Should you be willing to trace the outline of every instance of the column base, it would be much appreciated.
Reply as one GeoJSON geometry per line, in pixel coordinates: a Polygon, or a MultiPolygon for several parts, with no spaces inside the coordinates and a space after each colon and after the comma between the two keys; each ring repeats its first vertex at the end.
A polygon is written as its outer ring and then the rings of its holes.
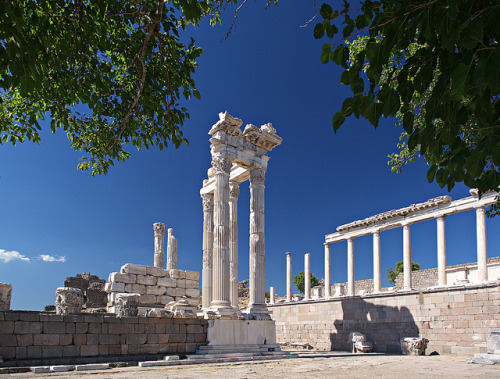
{"type": "Polygon", "coordinates": [[[251,302],[245,311],[246,317],[249,319],[262,320],[271,319],[271,311],[266,307],[268,306],[264,303],[252,303],[251,302]]]}
{"type": "Polygon", "coordinates": [[[224,317],[237,318],[239,315],[239,310],[238,310],[231,306],[230,302],[228,301],[212,301],[211,307],[207,309],[207,312],[213,312],[218,316],[224,317]]]}

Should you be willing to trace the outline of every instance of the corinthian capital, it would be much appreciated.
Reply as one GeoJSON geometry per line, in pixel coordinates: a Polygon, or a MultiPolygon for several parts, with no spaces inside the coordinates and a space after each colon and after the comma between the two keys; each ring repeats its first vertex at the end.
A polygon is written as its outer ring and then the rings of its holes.
{"type": "Polygon", "coordinates": [[[214,196],[213,193],[206,193],[208,194],[203,194],[201,195],[202,199],[203,209],[205,211],[213,211],[213,200],[214,196]]]}
{"type": "Polygon", "coordinates": [[[250,171],[250,182],[254,184],[264,184],[265,180],[265,174],[266,170],[264,168],[256,166],[257,167],[253,167],[250,171]]]}
{"type": "Polygon", "coordinates": [[[165,234],[166,229],[166,225],[162,223],[155,223],[154,225],[153,223],[154,234],[157,235],[161,236],[165,234]]]}
{"type": "Polygon", "coordinates": [[[216,173],[225,173],[229,174],[231,170],[232,164],[232,159],[227,155],[222,155],[217,154],[212,157],[212,166],[216,173]]]}
{"type": "Polygon", "coordinates": [[[238,198],[240,190],[239,189],[239,185],[238,183],[234,181],[230,181],[229,185],[230,187],[230,198],[238,198]]]}

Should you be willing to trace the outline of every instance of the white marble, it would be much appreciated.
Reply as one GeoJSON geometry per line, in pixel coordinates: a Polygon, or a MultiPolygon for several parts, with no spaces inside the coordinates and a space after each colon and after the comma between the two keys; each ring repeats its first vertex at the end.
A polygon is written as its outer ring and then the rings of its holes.
{"type": "Polygon", "coordinates": [[[376,230],[373,234],[373,284],[373,292],[381,292],[381,263],[380,240],[380,231],[376,230]]]}
{"type": "Polygon", "coordinates": [[[60,287],[56,289],[56,315],[74,315],[80,313],[83,305],[83,295],[81,290],[76,288],[68,287],[60,287]]]}
{"type": "Polygon", "coordinates": [[[213,255],[213,194],[211,193],[201,194],[202,200],[204,220],[203,221],[203,251],[202,286],[202,308],[207,310],[210,306],[212,298],[212,285],[213,255]]]}
{"type": "Polygon", "coordinates": [[[310,260],[310,253],[306,253],[304,257],[304,300],[310,300],[311,296],[311,281],[310,260]]]}
{"type": "Polygon", "coordinates": [[[229,226],[230,238],[229,236],[230,259],[230,297],[231,305],[238,310],[238,232],[237,205],[239,193],[239,184],[235,181],[230,181],[229,211],[230,222],[229,226]]]}
{"type": "Polygon", "coordinates": [[[286,299],[287,303],[292,301],[293,291],[292,283],[293,285],[292,274],[292,264],[291,253],[287,251],[286,256],[286,270],[287,274],[286,279],[286,287],[287,291],[286,295],[286,299]]]}
{"type": "Polygon", "coordinates": [[[275,291],[275,287],[270,287],[270,296],[269,303],[271,304],[275,304],[275,296],[276,298],[275,291]]]}
{"type": "Polygon", "coordinates": [[[167,244],[167,262],[166,266],[167,270],[176,269],[178,268],[177,263],[177,241],[174,235],[173,234],[173,229],[169,227],[168,231],[167,244]]]}
{"type": "Polygon", "coordinates": [[[408,290],[411,289],[412,283],[411,245],[411,239],[410,224],[404,224],[403,227],[403,269],[404,285],[404,289],[408,290]]]}
{"type": "Polygon", "coordinates": [[[348,285],[348,289],[347,293],[350,297],[355,295],[355,273],[354,250],[354,238],[351,238],[347,240],[348,253],[347,251],[347,261],[348,285]]]}
{"type": "Polygon", "coordinates": [[[477,243],[477,253],[478,275],[478,281],[483,282],[488,281],[487,258],[486,226],[486,221],[485,208],[481,207],[476,208],[476,221],[477,243]]]}
{"type": "Polygon", "coordinates": [[[166,228],[165,224],[161,223],[153,223],[154,237],[154,267],[160,268],[164,268],[164,241],[166,228]]]}
{"type": "Polygon", "coordinates": [[[331,257],[330,244],[324,244],[324,264],[325,268],[324,287],[324,297],[327,298],[331,297],[331,257]]]}
{"type": "Polygon", "coordinates": [[[445,216],[440,217],[436,218],[437,224],[437,238],[438,272],[438,286],[447,286],[446,267],[446,247],[445,224],[445,216]]]}

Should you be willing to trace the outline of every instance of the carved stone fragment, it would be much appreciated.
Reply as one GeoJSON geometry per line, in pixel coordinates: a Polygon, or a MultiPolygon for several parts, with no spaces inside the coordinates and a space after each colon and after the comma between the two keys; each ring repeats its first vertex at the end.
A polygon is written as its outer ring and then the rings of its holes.
{"type": "Polygon", "coordinates": [[[137,308],[139,303],[139,299],[140,295],[136,293],[121,293],[116,295],[115,301],[116,307],[116,313],[117,317],[133,317],[137,316],[138,312],[137,308]]]}
{"type": "Polygon", "coordinates": [[[83,303],[83,295],[81,290],[76,288],[68,287],[60,287],[56,289],[56,315],[70,315],[79,314],[81,311],[83,303]]]}
{"type": "Polygon", "coordinates": [[[402,338],[400,340],[402,352],[403,355],[425,355],[425,351],[428,343],[428,339],[421,337],[408,337],[402,338]]]}
{"type": "Polygon", "coordinates": [[[12,285],[7,283],[0,283],[0,311],[6,311],[10,310],[11,297],[12,291],[12,285]]]}

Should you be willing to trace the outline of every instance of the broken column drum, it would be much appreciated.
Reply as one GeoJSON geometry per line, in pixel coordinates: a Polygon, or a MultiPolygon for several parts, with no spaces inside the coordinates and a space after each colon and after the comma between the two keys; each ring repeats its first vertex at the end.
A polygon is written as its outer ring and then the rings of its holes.
{"type": "Polygon", "coordinates": [[[240,183],[250,180],[250,194],[249,289],[249,302],[248,313],[269,317],[265,300],[265,216],[264,212],[265,178],[269,158],[266,154],[282,142],[271,124],[265,124],[259,128],[250,124],[241,130],[242,121],[226,113],[219,113],[219,120],[210,130],[212,166],[208,171],[208,179],[203,181],[203,187],[200,191],[203,201],[204,214],[203,253],[203,282],[202,301],[203,309],[213,311],[220,315],[229,316],[237,316],[237,269],[238,259],[237,202],[240,183]],[[208,206],[213,198],[213,207],[208,206]]]}
{"type": "Polygon", "coordinates": [[[81,290],[76,288],[68,287],[60,287],[56,289],[56,315],[72,315],[79,314],[81,311],[83,303],[83,295],[81,290]]]}

